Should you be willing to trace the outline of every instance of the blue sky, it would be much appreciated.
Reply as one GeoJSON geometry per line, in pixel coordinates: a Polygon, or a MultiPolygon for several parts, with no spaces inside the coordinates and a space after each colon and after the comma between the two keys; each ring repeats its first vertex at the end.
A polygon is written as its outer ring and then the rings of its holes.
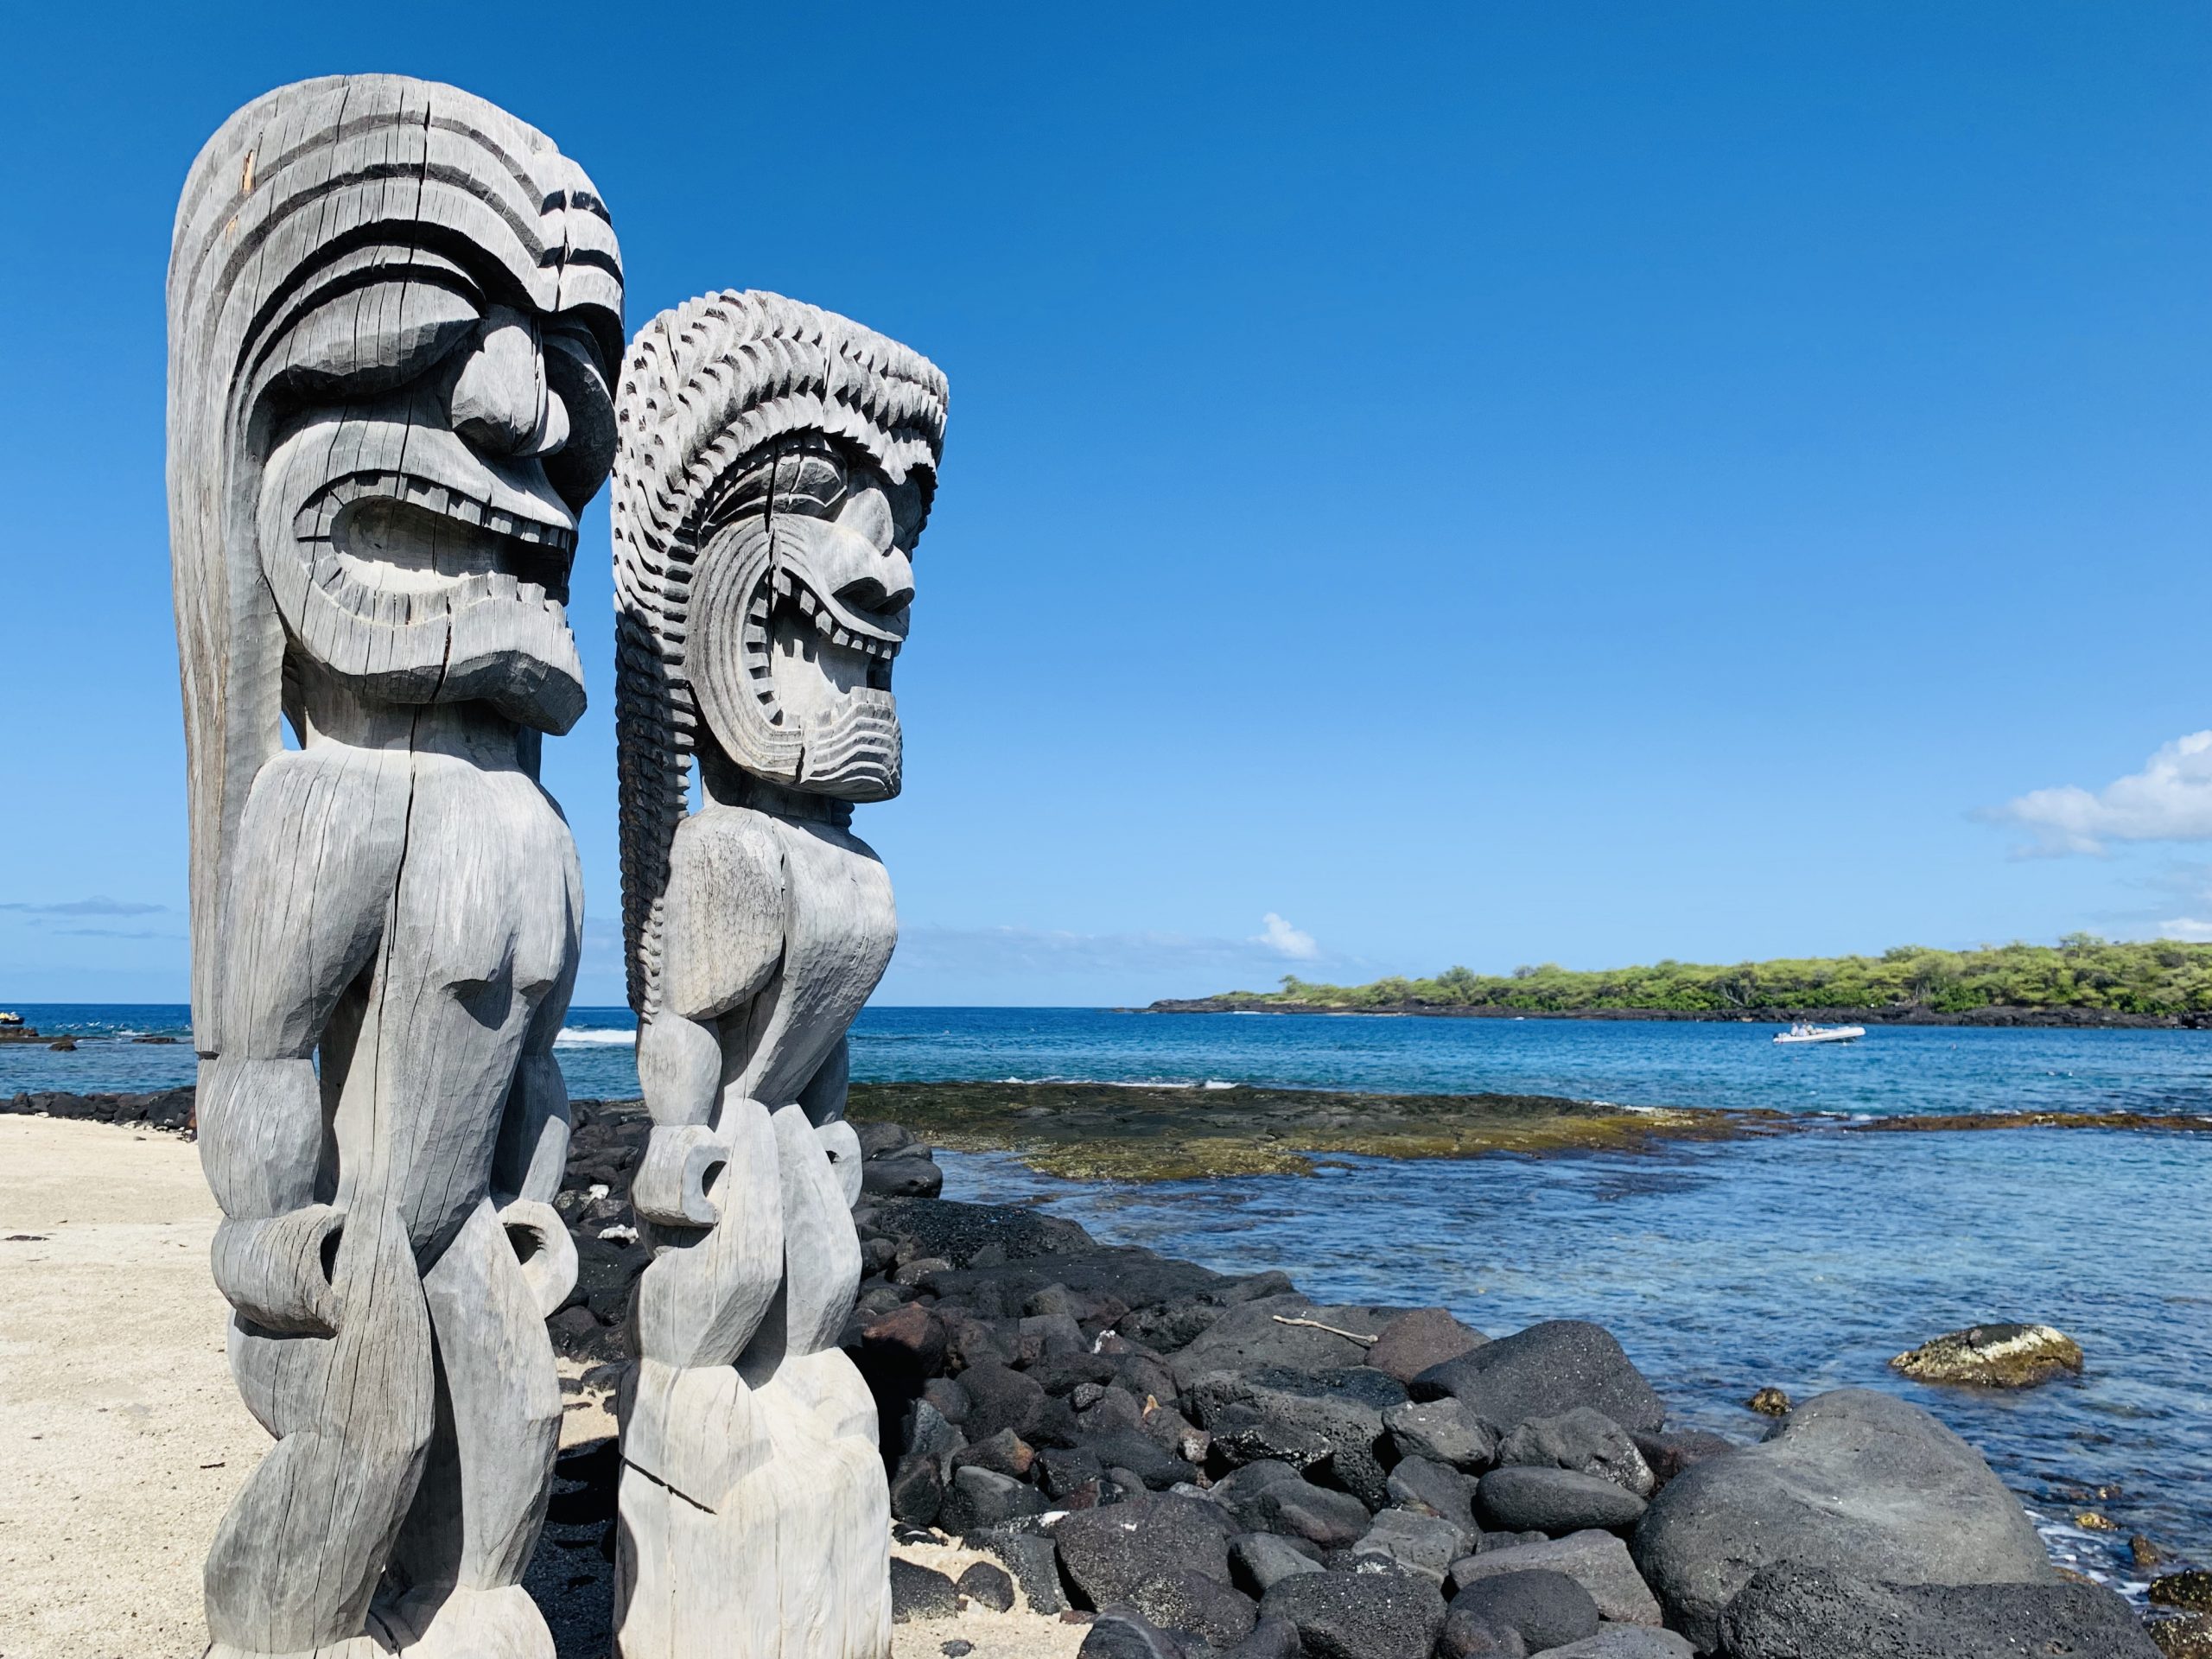
{"type": "MultiPolygon", "coordinates": [[[[0,814],[0,999],[179,999],[185,985],[182,767],[162,487],[162,274],[176,191],[196,147],[234,106],[278,82],[336,70],[393,69],[463,84],[543,127],[595,176],[625,244],[632,322],[710,287],[766,287],[848,313],[933,355],[953,385],[948,450],[898,688],[908,738],[906,797],[860,815],[897,884],[906,934],[885,1001],[1112,1003],[1307,976],[1842,951],[2101,931],[2211,936],[2212,720],[2201,621],[2212,605],[2212,13],[2199,4],[1711,3],[1217,8],[378,7],[372,45],[352,8],[37,8],[13,22],[4,83],[14,257],[0,266],[0,573],[7,810],[0,814]]],[[[594,703],[544,770],[576,830],[594,918],[580,1003],[619,1001],[609,599],[604,500],[587,520],[573,607],[594,703]]]]}

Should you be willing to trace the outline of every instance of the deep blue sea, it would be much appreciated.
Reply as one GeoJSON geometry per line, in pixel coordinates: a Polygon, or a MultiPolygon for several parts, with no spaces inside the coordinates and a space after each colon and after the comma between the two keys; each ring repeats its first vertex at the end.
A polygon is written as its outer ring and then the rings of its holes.
{"type": "MultiPolygon", "coordinates": [[[[1608,1325],[1687,1421],[1749,1440],[1764,1427],[1739,1402],[1769,1383],[1800,1397],[1847,1383],[1889,1389],[1924,1404],[1980,1448],[2035,1511],[2057,1557],[2140,1594],[2124,1541],[2141,1532],[2180,1559],[2212,1567],[2212,1135],[2041,1130],[1894,1136],[1850,1133],[1848,1120],[1890,1114],[2044,1110],[2212,1114],[2212,1032],[1875,1029],[1851,1046],[1775,1048],[1768,1025],[1249,1015],[1154,1016],[1094,1010],[869,1008],[854,1031],[854,1074],[865,1080],[1042,1079],[1554,1094],[1639,1106],[1764,1107],[1820,1117],[1827,1126],[1802,1135],[1637,1154],[1424,1162],[1332,1157],[1319,1174],[1119,1186],[1041,1178],[1007,1157],[941,1154],[950,1197],[1042,1204],[1108,1236],[1243,1272],[1279,1266],[1324,1300],[1442,1305],[1494,1335],[1547,1317],[1587,1317],[1608,1325]],[[1885,1361],[1931,1335],[1982,1319],[2051,1322],[2082,1343],[2086,1376],[2012,1395],[1930,1389],[1897,1379],[1885,1361]],[[2108,1534],[2073,1521],[2085,1509],[2117,1523],[2108,1534]]],[[[0,1089],[152,1090],[192,1080],[191,1048],[130,1039],[186,1033],[183,1008],[18,1005],[41,1031],[79,1036],[75,1053],[0,1046],[0,1089]]],[[[627,1010],[576,1009],[557,1052],[576,1096],[635,1095],[627,1010]]]]}

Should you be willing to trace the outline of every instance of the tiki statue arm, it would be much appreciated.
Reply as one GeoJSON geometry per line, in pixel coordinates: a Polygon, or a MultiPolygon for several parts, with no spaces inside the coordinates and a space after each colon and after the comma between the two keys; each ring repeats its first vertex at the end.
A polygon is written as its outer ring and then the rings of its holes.
{"type": "Polygon", "coordinates": [[[752,1001],[773,976],[782,960],[786,902],[782,857],[772,837],[747,811],[714,805],[681,824],[673,841],[664,911],[663,1007],[641,1027],[637,1054],[641,1089],[655,1125],[632,1189],[632,1205],[646,1220],[694,1226],[712,1225],[721,1213],[704,1189],[712,1173],[728,1160],[730,1124],[715,1122],[723,1069],[720,1020],[752,1001]]]}

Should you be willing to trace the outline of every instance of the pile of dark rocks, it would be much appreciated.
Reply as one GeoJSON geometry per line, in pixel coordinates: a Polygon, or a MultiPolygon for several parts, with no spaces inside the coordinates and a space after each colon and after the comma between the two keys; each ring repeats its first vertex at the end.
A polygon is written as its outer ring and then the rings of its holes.
{"type": "MultiPolygon", "coordinates": [[[[2211,1649],[2212,1586],[2185,1573],[2153,1586],[2152,1599],[2183,1614],[2149,1634],[2119,1595],[2053,1569],[2027,1516],[1979,1455],[1925,1411],[1886,1394],[1844,1389],[1795,1406],[1752,1446],[1668,1426],[1666,1405],[1606,1330],[1554,1320],[1491,1340],[1440,1308],[1316,1305],[1278,1271],[1233,1278],[1141,1249],[1102,1245],[1076,1224],[1025,1208],[946,1202],[930,1150],[893,1125],[865,1125],[858,1228],[867,1276],[842,1341],[875,1395],[897,1537],[909,1543],[957,1541],[1003,1564],[950,1577],[900,1561],[893,1585],[900,1618],[1011,1604],[1016,1582],[1032,1611],[1089,1621],[1089,1659],[1453,1659],[1546,1653],[1560,1659],[2173,1659],[2211,1649]]],[[[651,1128],[637,1102],[577,1101],[561,1210],[581,1258],[577,1288],[550,1323],[556,1346],[611,1389],[624,1369],[631,1288],[649,1259],[626,1194],[651,1128]]],[[[143,1096],[19,1095],[0,1109],[178,1129],[190,1123],[189,1089],[143,1096]]],[[[557,1521],[611,1527],[615,1467],[611,1442],[564,1458],[557,1521]]]]}
{"type": "MultiPolygon", "coordinates": [[[[1440,1309],[1316,1305],[1278,1272],[1230,1278],[1142,1249],[1103,1246],[1074,1224],[1026,1209],[871,1196],[855,1208],[868,1275],[844,1343],[876,1394],[897,1531],[913,1543],[953,1538],[1001,1560],[1035,1611],[1091,1619],[1084,1650],[1094,1659],[1449,1659],[1549,1653],[1561,1659],[1866,1659],[2067,1654],[2074,1659],[2155,1659],[2159,1650],[2121,1597],[2054,1570],[2028,1517],[1979,1455],[1923,1410],[1889,1395],[1847,1389],[1802,1403],[1754,1446],[1668,1427],[1665,1404],[1605,1330],[1555,1320],[1491,1341],[1440,1309]]],[[[899,1595],[908,1617],[956,1605],[957,1586],[909,1567],[899,1595]]]]}
{"type": "Polygon", "coordinates": [[[28,1115],[105,1122],[126,1127],[140,1126],[169,1131],[181,1131],[191,1126],[195,1090],[188,1087],[144,1093],[75,1093],[65,1091],[19,1092],[11,1096],[0,1096],[0,1114],[28,1115]]]}

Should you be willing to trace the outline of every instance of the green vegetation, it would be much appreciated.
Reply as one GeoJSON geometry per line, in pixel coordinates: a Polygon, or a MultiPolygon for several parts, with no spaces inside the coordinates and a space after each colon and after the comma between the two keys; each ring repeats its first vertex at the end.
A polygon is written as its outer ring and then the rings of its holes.
{"type": "Polygon", "coordinates": [[[2076,932],[2053,947],[2017,943],[1963,952],[1904,946],[1881,955],[1707,966],[1671,961],[1615,970],[1575,971],[1552,964],[1517,968],[1508,976],[1483,976],[1457,965],[1432,978],[1388,977],[1362,986],[1339,987],[1286,977],[1278,993],[1236,993],[1213,1001],[1236,1006],[1405,1010],[1468,1008],[1548,1014],[1605,1010],[1779,1017],[1801,1010],[1852,1010],[1889,1014],[1959,1015],[1986,1009],[2061,1010],[2142,1017],[2177,1017],[2212,1012],[2212,945],[2171,942],[2115,943],[2076,932]]]}

